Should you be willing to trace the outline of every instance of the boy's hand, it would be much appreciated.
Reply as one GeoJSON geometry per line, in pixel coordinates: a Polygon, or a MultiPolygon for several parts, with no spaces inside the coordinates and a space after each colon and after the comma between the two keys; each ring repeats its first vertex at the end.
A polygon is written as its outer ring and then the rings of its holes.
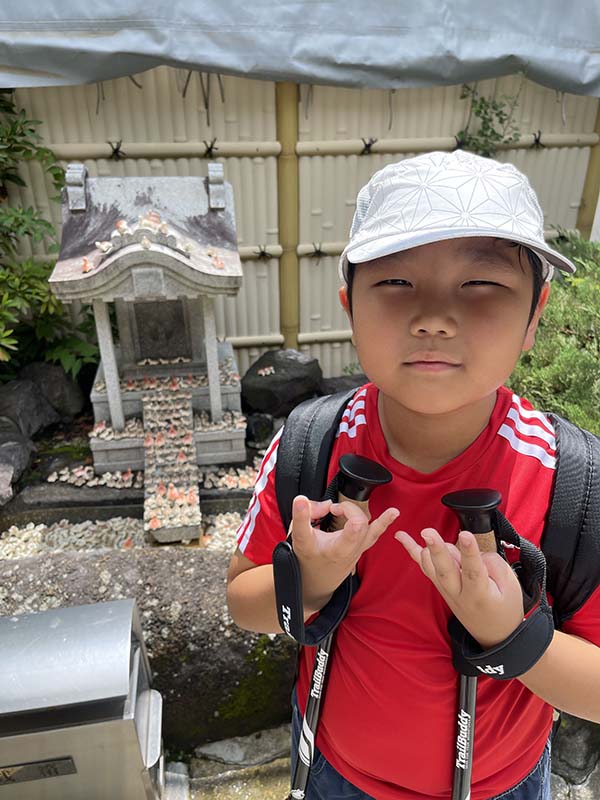
{"type": "Polygon", "coordinates": [[[398,509],[389,508],[376,519],[369,521],[363,510],[349,500],[339,503],[310,501],[300,494],[293,502],[291,527],[294,551],[301,566],[304,604],[311,611],[316,611],[323,607],[331,595],[344,579],[353,572],[362,553],[372,546],[399,515],[398,509]],[[346,519],[344,527],[336,531],[322,531],[311,522],[324,517],[327,513],[346,519]]]}
{"type": "Polygon", "coordinates": [[[426,528],[420,533],[427,546],[421,548],[408,533],[402,531],[395,534],[395,538],[400,541],[414,561],[419,564],[423,572],[434,584],[454,614],[484,649],[489,649],[507,638],[523,620],[524,611],[521,587],[515,574],[508,563],[497,553],[480,553],[475,536],[467,531],[460,531],[456,546],[444,541],[434,528],[426,528]]]}

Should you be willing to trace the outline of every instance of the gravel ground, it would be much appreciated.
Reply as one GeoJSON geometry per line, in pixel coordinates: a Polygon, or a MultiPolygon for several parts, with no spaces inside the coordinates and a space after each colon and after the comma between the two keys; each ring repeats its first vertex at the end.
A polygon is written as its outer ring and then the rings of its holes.
{"type": "MultiPolygon", "coordinates": [[[[0,559],[14,559],[39,555],[58,550],[71,551],[80,551],[104,549],[127,549],[156,546],[153,539],[147,536],[141,519],[126,517],[115,517],[107,520],[89,521],[74,524],[64,520],[49,526],[31,523],[23,527],[12,526],[0,534],[0,559]]],[[[228,512],[215,515],[209,515],[204,518],[201,527],[200,545],[209,550],[225,552],[233,552],[236,544],[235,533],[241,521],[240,513],[228,512]]]]}
{"type": "MultiPolygon", "coordinates": [[[[96,474],[92,465],[78,464],[52,472],[47,478],[49,483],[62,482],[81,487],[107,486],[113,488],[142,488],[144,484],[144,472],[129,469],[122,471],[106,472],[102,474],[96,474]]],[[[252,465],[241,467],[230,467],[199,469],[199,484],[206,489],[215,488],[253,489],[262,458],[256,457],[252,465]]]]}
{"type": "MultiPolygon", "coordinates": [[[[115,517],[110,519],[72,523],[62,520],[49,526],[31,523],[23,527],[12,526],[0,533],[0,559],[16,559],[61,550],[129,549],[156,545],[155,540],[144,532],[143,520],[127,517],[115,517]]],[[[81,487],[108,486],[114,488],[142,488],[144,484],[144,472],[131,470],[108,472],[98,476],[91,465],[77,464],[52,472],[47,478],[48,483],[62,482],[81,487]]],[[[236,544],[235,533],[241,522],[240,514],[235,511],[202,517],[198,543],[209,550],[233,552],[236,544]]],[[[236,467],[209,467],[199,471],[199,484],[207,489],[253,489],[263,452],[259,452],[252,465],[236,467]]]]}

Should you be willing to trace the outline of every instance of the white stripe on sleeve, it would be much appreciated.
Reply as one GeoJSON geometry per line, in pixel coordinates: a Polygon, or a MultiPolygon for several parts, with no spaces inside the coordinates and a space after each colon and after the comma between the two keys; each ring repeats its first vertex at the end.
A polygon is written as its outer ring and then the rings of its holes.
{"type": "Polygon", "coordinates": [[[346,433],[350,439],[357,437],[357,428],[366,423],[365,409],[367,389],[366,387],[357,392],[349,403],[343,414],[336,435],[336,439],[341,433],[346,433]]]}
{"type": "Polygon", "coordinates": [[[339,427],[337,435],[339,436],[342,433],[346,432],[349,438],[355,438],[357,435],[357,428],[361,425],[366,424],[366,418],[364,414],[360,414],[355,417],[351,426],[349,426],[347,422],[342,422],[339,427]]]}
{"type": "Polygon", "coordinates": [[[547,431],[554,435],[553,426],[547,417],[541,412],[532,409],[528,409],[523,406],[522,401],[516,394],[513,394],[512,399],[513,405],[516,407],[519,414],[524,420],[531,420],[535,419],[543,425],[547,431]]]}
{"type": "Polygon", "coordinates": [[[554,450],[556,450],[556,439],[554,434],[549,433],[546,427],[542,427],[538,425],[531,425],[524,422],[515,407],[511,407],[507,415],[507,417],[513,420],[517,431],[525,436],[535,437],[544,441],[554,450]]]}
{"type": "Polygon", "coordinates": [[[518,437],[512,427],[504,424],[499,429],[498,434],[507,440],[512,448],[516,451],[535,458],[543,465],[549,468],[554,469],[556,465],[556,458],[548,453],[543,447],[533,444],[524,441],[518,437]]]}
{"type": "Polygon", "coordinates": [[[364,410],[365,406],[365,400],[358,400],[358,401],[351,403],[346,409],[341,420],[351,422],[361,410],[364,410]]]}
{"type": "Polygon", "coordinates": [[[243,554],[255,527],[257,517],[260,511],[260,495],[265,488],[270,474],[276,465],[278,444],[284,429],[282,427],[273,440],[269,449],[265,455],[258,474],[252,498],[245,517],[237,533],[238,545],[243,554]]]}

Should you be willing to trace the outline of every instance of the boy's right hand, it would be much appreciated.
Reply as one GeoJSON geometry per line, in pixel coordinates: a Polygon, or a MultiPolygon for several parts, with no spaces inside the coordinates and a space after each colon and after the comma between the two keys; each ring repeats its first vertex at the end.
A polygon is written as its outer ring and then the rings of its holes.
{"type": "Polygon", "coordinates": [[[361,555],[374,544],[400,513],[397,508],[388,508],[378,517],[370,521],[360,507],[349,501],[339,503],[311,501],[301,494],[293,500],[291,529],[293,540],[293,548],[301,568],[304,608],[308,615],[320,610],[327,602],[335,590],[346,577],[353,572],[361,555]],[[313,520],[322,519],[328,513],[346,520],[342,530],[324,531],[312,525],[313,520]]]}

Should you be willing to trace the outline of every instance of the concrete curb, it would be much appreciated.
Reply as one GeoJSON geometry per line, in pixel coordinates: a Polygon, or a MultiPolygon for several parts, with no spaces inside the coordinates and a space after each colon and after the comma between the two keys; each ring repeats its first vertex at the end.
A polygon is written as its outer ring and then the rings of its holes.
{"type": "Polygon", "coordinates": [[[187,765],[181,762],[169,762],[166,767],[165,774],[165,786],[162,800],[190,800],[190,783],[187,765]]]}

